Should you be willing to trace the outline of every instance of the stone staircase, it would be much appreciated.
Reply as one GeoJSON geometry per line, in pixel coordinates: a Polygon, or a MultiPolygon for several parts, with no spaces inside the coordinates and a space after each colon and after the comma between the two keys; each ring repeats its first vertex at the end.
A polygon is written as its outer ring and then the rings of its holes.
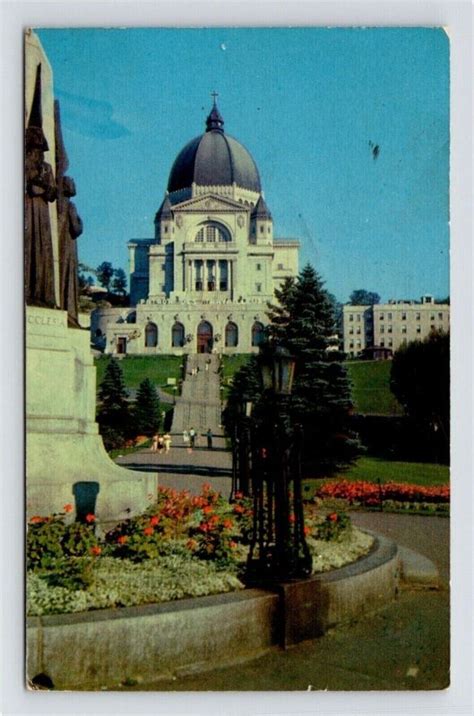
{"type": "Polygon", "coordinates": [[[222,435],[221,420],[220,381],[218,372],[219,366],[219,360],[216,355],[208,354],[188,355],[187,362],[186,375],[183,383],[181,396],[177,398],[173,416],[172,433],[180,433],[193,427],[197,432],[206,432],[210,427],[214,435],[222,435]],[[197,375],[192,375],[193,369],[198,369],[197,375]]]}

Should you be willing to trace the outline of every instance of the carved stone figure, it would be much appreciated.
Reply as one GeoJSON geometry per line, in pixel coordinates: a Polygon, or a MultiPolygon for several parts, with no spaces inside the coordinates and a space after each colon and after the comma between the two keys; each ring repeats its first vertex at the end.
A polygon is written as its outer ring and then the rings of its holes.
{"type": "Polygon", "coordinates": [[[54,273],[53,252],[50,217],[48,204],[56,199],[56,184],[51,166],[44,161],[44,152],[49,149],[42,127],[41,92],[41,64],[38,64],[34,95],[28,125],[25,132],[25,298],[27,304],[52,308],[56,307],[54,284],[54,273]]]}
{"type": "Polygon", "coordinates": [[[78,260],[76,239],[83,233],[83,224],[74,203],[70,200],[76,193],[74,179],[64,175],[69,163],[63,140],[61,127],[59,103],[56,99],[54,104],[55,114],[56,165],[58,226],[59,248],[60,280],[60,308],[67,311],[69,325],[79,327],[78,318],[79,289],[78,282],[78,260]]]}

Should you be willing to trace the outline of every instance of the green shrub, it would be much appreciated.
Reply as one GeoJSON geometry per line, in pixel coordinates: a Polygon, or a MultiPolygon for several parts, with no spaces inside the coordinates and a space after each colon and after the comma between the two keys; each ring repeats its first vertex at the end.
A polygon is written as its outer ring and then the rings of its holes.
{"type": "Polygon", "coordinates": [[[326,541],[339,541],[348,536],[352,527],[350,518],[345,512],[332,512],[327,515],[323,522],[317,525],[314,535],[315,538],[326,541]]]}
{"type": "Polygon", "coordinates": [[[34,517],[28,525],[26,544],[27,569],[34,570],[52,569],[58,571],[69,557],[81,557],[100,554],[101,549],[94,531],[93,519],[88,523],[73,522],[69,524],[65,524],[63,515],[54,515],[46,518],[34,517]]]}

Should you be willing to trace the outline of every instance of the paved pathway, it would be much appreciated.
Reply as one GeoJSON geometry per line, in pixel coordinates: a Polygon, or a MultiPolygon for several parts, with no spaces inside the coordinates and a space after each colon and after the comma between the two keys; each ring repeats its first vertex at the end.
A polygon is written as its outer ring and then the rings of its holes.
{"type": "Polygon", "coordinates": [[[172,446],[169,453],[158,454],[146,449],[118,458],[117,463],[130,469],[145,471],[158,472],[160,484],[181,490],[186,489],[195,494],[200,493],[203,482],[209,482],[213,488],[228,497],[231,489],[232,460],[230,451],[226,447],[226,442],[221,425],[220,380],[218,373],[218,358],[214,354],[188,355],[186,379],[183,384],[182,394],[176,401],[171,432],[172,446]],[[183,439],[183,431],[194,427],[198,436],[196,447],[192,451],[183,439]],[[206,432],[210,427],[213,434],[212,449],[207,448],[206,432]],[[191,375],[191,371],[200,368],[196,375],[191,375]]]}

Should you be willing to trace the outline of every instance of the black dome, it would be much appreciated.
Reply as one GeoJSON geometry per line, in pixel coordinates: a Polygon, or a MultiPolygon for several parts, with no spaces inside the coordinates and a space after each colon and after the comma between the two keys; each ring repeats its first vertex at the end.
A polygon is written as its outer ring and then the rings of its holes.
{"type": "Polygon", "coordinates": [[[234,181],[238,186],[257,192],[261,191],[260,179],[257,167],[249,152],[235,139],[223,133],[223,121],[215,105],[207,119],[207,131],[189,142],[179,153],[171,169],[168,184],[168,191],[172,192],[185,188],[189,188],[193,182],[199,185],[211,186],[216,185],[231,185],[234,181]]]}

